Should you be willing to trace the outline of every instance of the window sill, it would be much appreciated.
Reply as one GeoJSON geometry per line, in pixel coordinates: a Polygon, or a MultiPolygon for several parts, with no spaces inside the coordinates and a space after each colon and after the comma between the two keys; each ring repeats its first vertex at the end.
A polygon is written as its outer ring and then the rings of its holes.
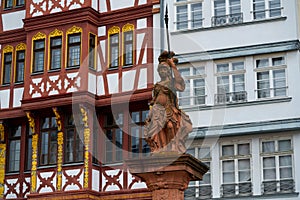
{"type": "Polygon", "coordinates": [[[61,68],[57,68],[59,69],[51,69],[47,71],[50,73],[57,72],[61,71],[61,68]]]}
{"type": "Polygon", "coordinates": [[[67,70],[79,69],[81,67],[79,66],[73,66],[71,67],[66,67],[66,71],[67,70]]]}
{"type": "Polygon", "coordinates": [[[83,160],[82,162],[78,162],[74,163],[76,162],[72,163],[66,163],[61,166],[65,167],[76,166],[84,164],[83,160]]]}
{"type": "Polygon", "coordinates": [[[31,76],[34,76],[44,74],[44,71],[40,71],[38,72],[33,72],[32,71],[31,76]]]}
{"type": "Polygon", "coordinates": [[[180,30],[176,30],[170,33],[172,35],[174,35],[192,32],[207,31],[216,29],[227,28],[239,26],[242,26],[255,24],[266,23],[278,21],[283,21],[287,19],[287,17],[285,16],[281,16],[279,17],[267,18],[263,19],[255,20],[244,22],[233,24],[228,24],[220,26],[215,26],[205,27],[193,29],[180,30]]]}

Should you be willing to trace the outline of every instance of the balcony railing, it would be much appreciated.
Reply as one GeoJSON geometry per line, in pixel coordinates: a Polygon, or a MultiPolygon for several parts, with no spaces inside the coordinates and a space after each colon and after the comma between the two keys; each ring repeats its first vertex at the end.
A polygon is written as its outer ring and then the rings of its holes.
{"type": "Polygon", "coordinates": [[[210,199],[212,196],[212,189],[211,185],[202,185],[200,186],[189,186],[188,189],[185,190],[184,195],[185,199],[188,200],[194,200],[196,196],[198,196],[197,199],[210,199]]]}
{"type": "Polygon", "coordinates": [[[271,181],[264,181],[262,184],[262,190],[264,194],[268,194],[283,193],[291,193],[295,191],[295,183],[293,179],[287,179],[289,180],[271,181]]]}
{"type": "Polygon", "coordinates": [[[245,91],[241,91],[239,92],[235,92],[220,94],[215,94],[215,103],[217,104],[221,104],[237,102],[243,102],[247,101],[247,92],[245,91]]]}
{"type": "Polygon", "coordinates": [[[248,196],[252,194],[252,184],[249,182],[245,183],[231,184],[224,184],[221,186],[222,196],[225,197],[230,197],[238,195],[239,196],[248,196]]]}
{"type": "Polygon", "coordinates": [[[212,22],[212,26],[221,26],[235,24],[242,23],[243,21],[243,13],[235,13],[237,14],[232,14],[220,16],[213,16],[211,20],[212,22]]]}

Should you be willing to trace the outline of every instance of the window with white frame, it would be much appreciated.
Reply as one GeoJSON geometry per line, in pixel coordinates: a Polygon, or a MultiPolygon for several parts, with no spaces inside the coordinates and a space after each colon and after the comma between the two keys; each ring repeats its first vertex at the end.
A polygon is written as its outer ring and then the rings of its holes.
{"type": "Polygon", "coordinates": [[[215,0],[213,1],[214,5],[214,15],[212,18],[212,26],[218,26],[222,25],[239,23],[243,22],[243,15],[241,12],[241,5],[240,0],[215,0]]]}
{"type": "Polygon", "coordinates": [[[262,98],[287,96],[286,69],[287,67],[285,63],[285,57],[283,56],[277,56],[275,57],[263,58],[255,60],[256,70],[255,68],[256,73],[257,83],[257,88],[256,90],[258,99],[262,98]]]}
{"type": "Polygon", "coordinates": [[[281,16],[281,11],[282,9],[281,4],[281,0],[253,0],[253,19],[263,19],[268,18],[281,16]]]}
{"type": "Polygon", "coordinates": [[[244,62],[242,61],[233,61],[235,62],[230,62],[220,63],[216,64],[216,68],[217,88],[217,93],[215,96],[215,102],[218,104],[233,102],[237,102],[246,101],[247,99],[247,94],[245,90],[245,75],[244,62]]]}
{"type": "Polygon", "coordinates": [[[275,193],[282,192],[286,193],[287,192],[293,192],[295,184],[293,177],[293,153],[292,140],[289,138],[281,138],[283,139],[265,140],[261,140],[261,155],[263,172],[262,177],[263,182],[262,183],[262,192],[265,194],[275,193]]]}
{"type": "Polygon", "coordinates": [[[252,191],[251,174],[251,160],[250,143],[244,142],[245,143],[225,144],[221,145],[221,154],[220,161],[221,159],[222,179],[221,192],[223,197],[226,197],[240,195],[246,196],[251,195],[252,191]]]}
{"type": "Polygon", "coordinates": [[[177,0],[175,4],[176,14],[176,26],[177,30],[193,29],[202,27],[203,16],[202,15],[202,1],[196,0],[197,1],[185,0],[177,0]]]}
{"type": "MultiPolygon", "coordinates": [[[[185,192],[185,199],[189,200],[190,199],[196,199],[194,198],[201,199],[210,199],[212,196],[211,176],[210,170],[208,172],[204,174],[203,179],[200,181],[191,181],[189,185],[189,187],[185,192]]],[[[210,167],[211,159],[211,152],[210,147],[194,147],[196,148],[189,149],[188,148],[187,153],[199,159],[203,163],[210,167]]]]}
{"type": "Polygon", "coordinates": [[[181,73],[182,77],[184,77],[186,86],[184,91],[178,93],[179,101],[179,106],[198,105],[205,104],[206,95],[205,92],[205,76],[206,78],[205,71],[205,67],[203,66],[201,67],[197,67],[179,68],[179,72],[181,73]]]}

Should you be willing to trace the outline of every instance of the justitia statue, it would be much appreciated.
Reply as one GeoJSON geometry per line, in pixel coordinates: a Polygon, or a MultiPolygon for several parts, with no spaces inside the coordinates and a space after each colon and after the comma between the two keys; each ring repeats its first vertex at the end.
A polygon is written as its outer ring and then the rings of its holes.
{"type": "Polygon", "coordinates": [[[178,63],[178,59],[173,57],[175,52],[171,52],[163,51],[158,59],[159,63],[157,68],[161,80],[154,85],[153,92],[153,98],[150,104],[150,110],[149,115],[145,122],[144,136],[146,141],[150,147],[152,153],[164,152],[169,151],[181,153],[185,153],[186,149],[185,142],[188,135],[192,130],[192,123],[188,116],[183,111],[179,109],[177,96],[176,95],[176,91],[184,92],[185,86],[184,80],[177,69],[176,64],[178,63]],[[173,70],[174,77],[172,77],[172,72],[173,70]]]}

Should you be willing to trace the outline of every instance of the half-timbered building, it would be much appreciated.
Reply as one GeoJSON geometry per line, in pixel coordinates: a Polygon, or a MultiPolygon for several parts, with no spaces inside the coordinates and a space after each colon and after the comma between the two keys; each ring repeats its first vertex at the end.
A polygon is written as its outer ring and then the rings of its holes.
{"type": "Polygon", "coordinates": [[[0,130],[1,134],[0,189],[1,198],[10,199],[149,199],[151,195],[147,190],[145,184],[133,177],[124,166],[123,159],[140,156],[139,151],[147,154],[149,150],[141,138],[143,121],[148,111],[148,101],[151,97],[153,78],[153,55],[159,40],[155,34],[154,27],[161,25],[153,20],[159,17],[159,1],[141,0],[112,1],[108,0],[72,0],[68,1],[44,0],[3,0],[0,12],[1,75],[0,98],[0,130]]]}

